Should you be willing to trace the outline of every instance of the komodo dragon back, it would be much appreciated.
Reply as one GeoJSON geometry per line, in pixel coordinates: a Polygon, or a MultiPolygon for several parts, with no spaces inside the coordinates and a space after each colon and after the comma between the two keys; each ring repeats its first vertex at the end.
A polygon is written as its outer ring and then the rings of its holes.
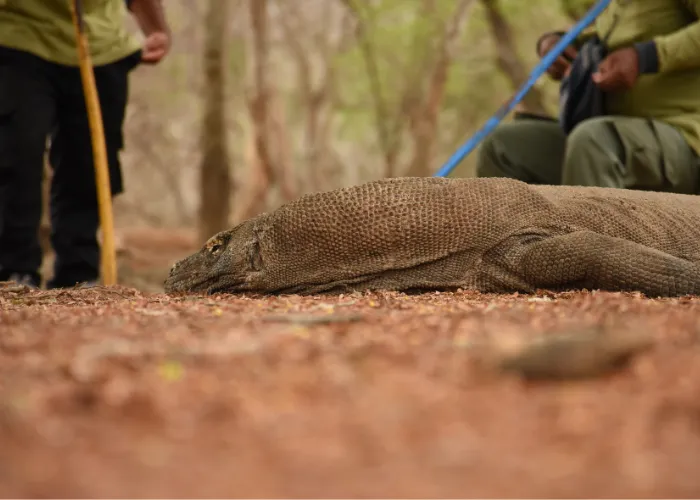
{"type": "Polygon", "coordinates": [[[697,247],[700,242],[700,206],[697,197],[612,189],[542,186],[534,187],[518,181],[498,179],[393,178],[304,196],[269,213],[262,214],[212,237],[200,251],[175,264],[165,284],[166,292],[197,292],[317,293],[374,289],[397,290],[432,290],[462,288],[493,292],[532,291],[537,288],[568,289],[584,287],[619,290],[633,289],[656,295],[695,293],[700,287],[697,247]]]}

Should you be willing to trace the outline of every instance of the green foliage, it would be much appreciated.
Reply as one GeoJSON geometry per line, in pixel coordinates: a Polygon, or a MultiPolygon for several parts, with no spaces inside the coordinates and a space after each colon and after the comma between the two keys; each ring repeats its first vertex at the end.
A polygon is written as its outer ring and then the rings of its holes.
{"type": "MultiPolygon", "coordinates": [[[[395,114],[400,99],[407,86],[421,86],[425,70],[433,62],[444,25],[452,15],[457,3],[453,0],[435,0],[431,2],[406,2],[402,0],[382,0],[377,2],[356,2],[364,28],[363,35],[374,51],[383,97],[389,110],[395,114]],[[423,10],[426,3],[433,5],[430,13],[423,10]]],[[[441,128],[441,144],[439,155],[443,159],[488,119],[513,92],[508,81],[495,65],[495,48],[482,5],[476,4],[463,27],[455,60],[450,68],[441,117],[446,126],[441,128]]],[[[337,131],[339,140],[356,141],[377,135],[370,81],[363,58],[362,47],[356,44],[352,49],[336,56],[333,62],[338,72],[342,105],[337,110],[340,126],[337,131]]],[[[557,27],[565,28],[569,22],[562,11],[547,0],[501,0],[501,7],[516,36],[519,53],[530,70],[538,63],[534,48],[536,39],[543,32],[557,27]]],[[[556,86],[543,80],[551,105],[556,104],[556,86]]]]}

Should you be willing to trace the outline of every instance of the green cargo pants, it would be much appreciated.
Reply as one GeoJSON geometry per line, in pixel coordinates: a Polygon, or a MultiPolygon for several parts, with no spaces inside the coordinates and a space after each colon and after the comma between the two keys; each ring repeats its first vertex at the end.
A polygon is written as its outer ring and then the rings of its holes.
{"type": "Polygon", "coordinates": [[[525,118],[501,125],[484,141],[478,153],[477,177],[508,177],[534,184],[597,186],[695,194],[700,193],[700,164],[698,157],[675,128],[663,123],[642,118],[614,116],[591,119],[579,124],[567,138],[556,121],[525,118]]]}

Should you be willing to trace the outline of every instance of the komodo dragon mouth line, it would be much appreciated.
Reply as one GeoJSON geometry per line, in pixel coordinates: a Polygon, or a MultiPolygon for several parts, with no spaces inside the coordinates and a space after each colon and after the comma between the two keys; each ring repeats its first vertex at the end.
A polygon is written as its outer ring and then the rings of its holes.
{"type": "MultiPolygon", "coordinates": [[[[232,274],[226,274],[201,278],[196,280],[185,279],[178,279],[177,275],[169,277],[165,282],[164,286],[166,293],[189,292],[205,292],[209,294],[219,293],[235,288],[235,285],[228,284],[226,285],[211,286],[222,281],[222,277],[233,276],[232,274]]],[[[186,275],[183,274],[182,278],[186,278],[186,275]]]]}
{"type": "MultiPolygon", "coordinates": [[[[243,283],[239,283],[237,284],[223,284],[216,286],[211,287],[207,290],[210,295],[221,293],[240,293],[241,289],[240,289],[243,283]]],[[[231,275],[225,275],[228,276],[233,276],[231,275]]]]}

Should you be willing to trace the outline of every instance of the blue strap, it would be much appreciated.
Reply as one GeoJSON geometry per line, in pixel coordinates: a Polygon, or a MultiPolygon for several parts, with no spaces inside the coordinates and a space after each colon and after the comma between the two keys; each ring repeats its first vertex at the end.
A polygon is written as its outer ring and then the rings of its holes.
{"type": "Polygon", "coordinates": [[[590,9],[581,20],[576,23],[569,32],[562,36],[555,46],[546,54],[530,74],[529,78],[508,103],[502,106],[495,115],[490,118],[483,127],[479,130],[461,147],[457,151],[434,176],[439,177],[445,177],[488,135],[492,132],[499,123],[525,96],[537,81],[547,70],[561,54],[610,4],[611,0],[599,0],[599,2],[590,9]]]}

